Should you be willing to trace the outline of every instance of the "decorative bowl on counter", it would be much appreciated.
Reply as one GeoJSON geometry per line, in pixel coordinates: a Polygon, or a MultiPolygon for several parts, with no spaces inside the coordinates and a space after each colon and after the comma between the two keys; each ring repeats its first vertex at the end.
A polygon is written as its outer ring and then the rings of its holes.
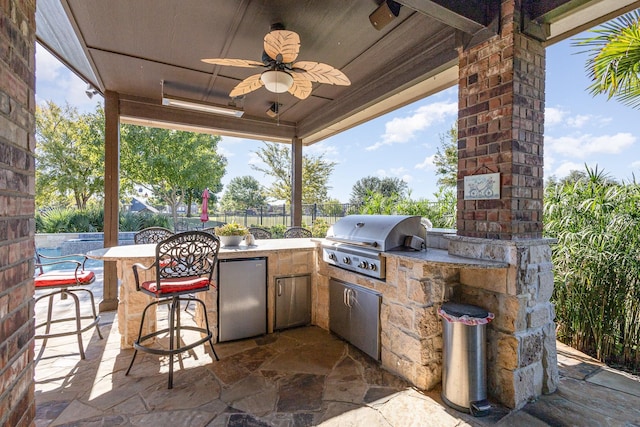
{"type": "Polygon", "coordinates": [[[228,246],[238,246],[242,241],[248,233],[248,229],[244,226],[233,222],[221,226],[215,227],[214,232],[218,236],[223,247],[228,246]]]}
{"type": "Polygon", "coordinates": [[[218,236],[222,245],[222,247],[231,246],[239,246],[242,241],[243,241],[244,237],[244,235],[232,235],[228,236],[218,236]]]}

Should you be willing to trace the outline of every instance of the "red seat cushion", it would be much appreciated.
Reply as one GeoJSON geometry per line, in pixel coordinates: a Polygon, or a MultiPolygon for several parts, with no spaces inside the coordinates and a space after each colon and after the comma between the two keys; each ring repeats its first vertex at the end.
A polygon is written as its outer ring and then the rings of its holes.
{"type": "Polygon", "coordinates": [[[52,271],[46,272],[34,278],[35,287],[40,288],[75,285],[87,285],[92,283],[95,279],[95,275],[93,271],[77,271],[77,277],[73,271],[54,270],[52,271]]]}
{"type": "Polygon", "coordinates": [[[142,283],[141,287],[149,291],[158,295],[168,294],[178,292],[187,292],[205,288],[209,285],[209,281],[207,277],[195,276],[197,277],[190,277],[166,279],[162,279],[160,282],[161,289],[158,292],[156,281],[147,281],[142,283]]]}

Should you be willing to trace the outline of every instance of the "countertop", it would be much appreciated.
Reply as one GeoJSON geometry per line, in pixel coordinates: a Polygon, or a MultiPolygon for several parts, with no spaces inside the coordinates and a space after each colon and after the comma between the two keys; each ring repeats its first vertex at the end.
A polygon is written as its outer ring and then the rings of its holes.
{"type": "MultiPolygon", "coordinates": [[[[294,238],[290,239],[271,239],[257,240],[255,245],[247,246],[243,244],[238,246],[221,247],[218,258],[222,259],[251,256],[249,257],[260,256],[273,252],[291,250],[308,250],[315,249],[317,245],[316,241],[309,238],[294,238]]],[[[132,245],[124,245],[107,248],[102,248],[89,251],[86,255],[90,258],[111,261],[127,259],[155,258],[155,244],[136,244],[132,245]]]]}
{"type": "Polygon", "coordinates": [[[470,258],[454,255],[450,255],[447,250],[430,248],[426,250],[420,251],[389,251],[382,254],[386,257],[395,257],[404,258],[411,261],[423,261],[432,263],[453,265],[461,267],[493,269],[505,268],[510,267],[508,263],[500,261],[487,260],[475,258],[470,258]]]}

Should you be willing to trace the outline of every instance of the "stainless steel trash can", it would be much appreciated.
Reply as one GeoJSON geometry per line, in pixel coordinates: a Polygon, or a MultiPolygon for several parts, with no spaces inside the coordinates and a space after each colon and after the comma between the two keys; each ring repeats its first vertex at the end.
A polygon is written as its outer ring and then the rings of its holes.
{"type": "Polygon", "coordinates": [[[489,413],[490,405],[487,399],[486,372],[486,325],[495,316],[483,308],[471,305],[448,302],[442,305],[438,312],[442,318],[443,332],[443,347],[442,398],[445,403],[455,409],[470,413],[474,416],[484,416],[489,413]]]}

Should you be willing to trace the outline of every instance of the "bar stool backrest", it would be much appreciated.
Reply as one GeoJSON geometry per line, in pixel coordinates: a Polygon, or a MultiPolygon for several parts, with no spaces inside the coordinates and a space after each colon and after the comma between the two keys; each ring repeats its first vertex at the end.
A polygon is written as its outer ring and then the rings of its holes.
{"type": "Polygon", "coordinates": [[[142,244],[157,243],[161,241],[166,239],[174,234],[174,232],[168,229],[161,227],[149,227],[144,229],[137,232],[134,236],[134,244],[142,244]]]}

